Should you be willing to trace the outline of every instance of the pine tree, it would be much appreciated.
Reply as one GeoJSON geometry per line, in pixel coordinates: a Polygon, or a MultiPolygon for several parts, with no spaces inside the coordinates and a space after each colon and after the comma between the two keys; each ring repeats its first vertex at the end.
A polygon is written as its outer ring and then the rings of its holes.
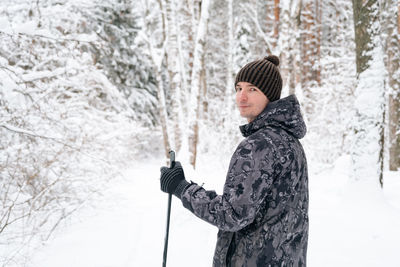
{"type": "Polygon", "coordinates": [[[126,0],[110,1],[103,1],[97,0],[92,3],[90,8],[83,10],[88,19],[86,27],[88,31],[95,32],[103,42],[103,46],[91,46],[90,49],[95,56],[94,61],[99,68],[104,69],[107,76],[111,81],[124,95],[127,99],[133,111],[134,120],[139,121],[149,126],[155,125],[158,115],[155,111],[156,109],[156,79],[151,68],[151,62],[149,58],[143,55],[140,51],[144,49],[142,44],[137,41],[137,36],[140,29],[138,22],[140,15],[137,10],[133,8],[131,1],[126,0]]]}

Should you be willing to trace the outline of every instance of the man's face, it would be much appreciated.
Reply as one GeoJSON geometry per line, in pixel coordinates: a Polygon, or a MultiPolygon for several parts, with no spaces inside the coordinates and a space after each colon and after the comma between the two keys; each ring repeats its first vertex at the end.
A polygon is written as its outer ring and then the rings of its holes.
{"type": "Polygon", "coordinates": [[[269,102],[268,98],[264,94],[262,91],[252,84],[247,82],[239,82],[236,86],[236,103],[239,109],[241,117],[247,118],[248,122],[252,121],[262,112],[269,102]]]}

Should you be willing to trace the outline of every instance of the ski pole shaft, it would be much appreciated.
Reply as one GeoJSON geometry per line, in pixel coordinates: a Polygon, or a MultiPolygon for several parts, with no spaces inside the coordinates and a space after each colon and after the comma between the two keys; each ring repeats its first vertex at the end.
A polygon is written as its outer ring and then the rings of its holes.
{"type": "MultiPolygon", "coordinates": [[[[170,219],[171,210],[172,194],[168,194],[168,199],[167,216],[166,231],[164,243],[163,263],[162,267],[166,267],[167,256],[168,244],[169,231],[170,219]]],[[[171,150],[169,153],[170,157],[170,167],[172,168],[175,161],[175,152],[171,150]]]]}

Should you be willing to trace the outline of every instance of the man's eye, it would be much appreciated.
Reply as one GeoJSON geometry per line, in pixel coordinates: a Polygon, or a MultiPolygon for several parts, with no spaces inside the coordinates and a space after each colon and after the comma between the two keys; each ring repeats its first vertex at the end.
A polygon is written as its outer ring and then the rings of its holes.
{"type": "Polygon", "coordinates": [[[256,88],[250,88],[250,91],[256,91],[256,88]]]}
{"type": "Polygon", "coordinates": [[[241,91],[241,88],[237,87],[236,89],[236,93],[238,91],[241,91]]]}

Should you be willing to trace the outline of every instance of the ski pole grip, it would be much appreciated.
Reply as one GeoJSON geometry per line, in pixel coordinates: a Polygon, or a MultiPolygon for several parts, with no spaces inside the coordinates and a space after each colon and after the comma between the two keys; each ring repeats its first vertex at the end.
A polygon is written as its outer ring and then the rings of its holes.
{"type": "Polygon", "coordinates": [[[172,149],[170,152],[169,150],[170,162],[170,167],[171,169],[174,165],[175,161],[175,153],[172,149]]]}

